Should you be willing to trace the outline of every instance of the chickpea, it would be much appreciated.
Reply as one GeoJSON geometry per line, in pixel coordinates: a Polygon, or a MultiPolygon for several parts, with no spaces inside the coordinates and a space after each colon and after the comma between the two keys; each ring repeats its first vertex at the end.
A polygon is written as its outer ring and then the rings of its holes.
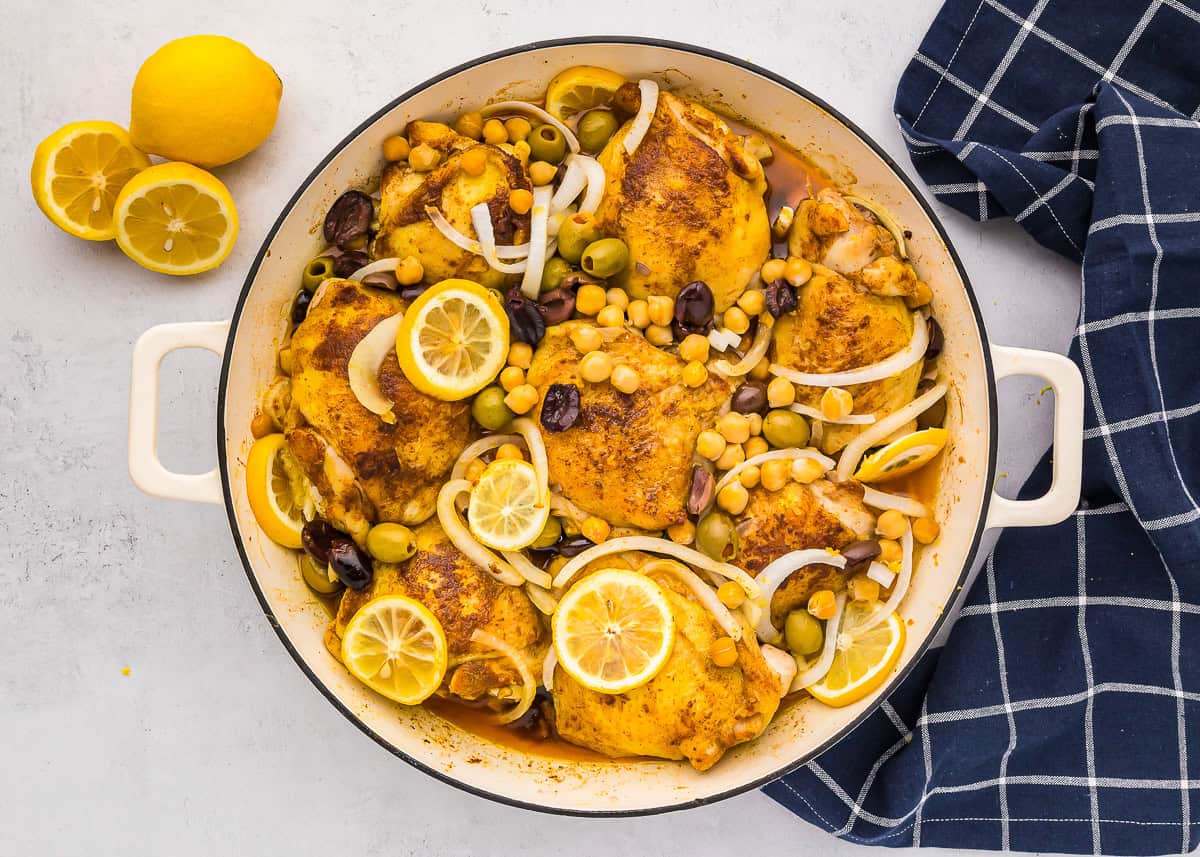
{"type": "Polygon", "coordinates": [[[771,408],[786,408],[795,402],[795,386],[785,378],[774,376],[767,386],[767,393],[768,403],[771,408]]]}
{"type": "Polygon", "coordinates": [[[631,324],[640,329],[646,329],[650,324],[649,312],[647,301],[641,299],[637,299],[630,302],[627,307],[627,313],[631,324]]]}
{"type": "Polygon", "coordinates": [[[475,111],[471,111],[460,115],[454,126],[456,132],[461,135],[476,140],[481,139],[484,122],[481,113],[475,111]]]}
{"type": "Polygon", "coordinates": [[[808,484],[815,481],[824,475],[822,466],[817,462],[810,458],[797,458],[792,462],[791,469],[791,475],[794,480],[802,484],[808,484]]]}
{"type": "Polygon", "coordinates": [[[594,350],[585,354],[579,365],[580,376],[586,381],[592,383],[601,383],[609,379],[613,372],[613,362],[611,357],[603,351],[594,350]]]}
{"type": "Polygon", "coordinates": [[[601,518],[594,516],[590,516],[582,522],[580,526],[582,535],[597,544],[602,543],[607,540],[611,532],[611,528],[608,522],[601,518]]]}
{"type": "Polygon", "coordinates": [[[674,300],[670,297],[659,295],[652,295],[647,300],[649,315],[651,323],[661,326],[669,326],[674,318],[674,300]]]}
{"type": "Polygon", "coordinates": [[[623,308],[610,304],[602,308],[599,312],[596,317],[597,322],[603,327],[610,328],[618,328],[623,326],[625,322],[625,314],[623,308]]]}
{"type": "Polygon", "coordinates": [[[722,488],[717,497],[717,506],[732,515],[738,515],[745,510],[749,500],[748,490],[739,481],[734,481],[722,488]]]}
{"type": "Polygon", "coordinates": [[[469,149],[462,154],[459,159],[459,164],[463,171],[467,175],[475,177],[482,176],[486,169],[488,153],[486,148],[481,146],[469,149]]]}
{"type": "Polygon", "coordinates": [[[825,390],[820,401],[820,410],[826,420],[835,422],[849,415],[853,410],[854,402],[852,394],[848,391],[837,387],[830,387],[825,390]]]}
{"type": "Polygon", "coordinates": [[[709,356],[710,347],[707,338],[700,334],[693,333],[686,336],[679,346],[679,354],[682,359],[702,363],[706,362],[709,356]]]}
{"type": "Polygon", "coordinates": [[[890,539],[880,539],[879,543],[881,551],[878,560],[886,565],[890,565],[902,561],[903,551],[901,545],[897,541],[890,539]]]}
{"type": "Polygon", "coordinates": [[[518,445],[511,443],[506,443],[499,447],[495,455],[495,460],[524,460],[524,453],[518,445]]]}
{"type": "Polygon", "coordinates": [[[403,286],[415,285],[424,279],[424,269],[422,264],[413,254],[403,258],[397,265],[394,273],[398,283],[403,286]]]}
{"type": "Polygon", "coordinates": [[[603,338],[597,328],[590,326],[581,326],[571,331],[570,338],[575,348],[580,352],[585,355],[600,349],[603,343],[603,338]]]}
{"type": "Polygon", "coordinates": [[[252,420],[250,426],[251,432],[254,438],[258,439],[270,434],[274,433],[275,429],[274,419],[269,415],[264,413],[258,413],[252,420]]]}
{"type": "Polygon", "coordinates": [[[618,307],[624,311],[629,305],[629,298],[627,293],[622,289],[618,287],[612,287],[607,290],[606,297],[609,305],[618,307]]]}
{"type": "Polygon", "coordinates": [[[937,539],[940,534],[940,527],[936,521],[931,517],[922,517],[913,522],[912,527],[914,539],[919,543],[925,545],[930,544],[937,539]]]}
{"type": "Polygon", "coordinates": [[[696,533],[696,526],[689,520],[685,520],[670,526],[666,530],[668,538],[673,542],[679,544],[690,544],[694,541],[696,533]]]}
{"type": "Polygon", "coordinates": [[[747,315],[754,316],[759,315],[763,312],[765,305],[765,300],[762,290],[753,289],[747,291],[738,299],[737,304],[747,315]]]}
{"type": "Polygon", "coordinates": [[[815,618],[822,620],[830,620],[836,612],[837,606],[836,598],[832,590],[824,589],[814,592],[810,597],[807,607],[808,613],[815,618]]]}
{"type": "Polygon", "coordinates": [[[674,340],[673,332],[670,327],[664,325],[652,324],[645,329],[645,335],[648,342],[657,347],[666,347],[672,344],[674,340]]]}
{"type": "Polygon", "coordinates": [[[531,210],[533,203],[533,197],[530,191],[522,188],[512,189],[509,195],[509,206],[516,214],[521,215],[527,214],[531,210]]]}
{"type": "Polygon", "coordinates": [[[738,479],[745,488],[752,489],[758,486],[761,476],[760,468],[756,465],[749,465],[741,470],[738,474],[738,479]]]}
{"type": "Polygon", "coordinates": [[[400,161],[405,159],[409,156],[410,146],[408,140],[404,137],[400,135],[395,135],[385,139],[382,146],[384,159],[390,162],[400,161]]]}
{"type": "Polygon", "coordinates": [[[750,437],[748,421],[745,416],[734,411],[730,411],[718,420],[717,429],[728,443],[743,444],[750,437]]]}
{"type": "Polygon", "coordinates": [[[899,539],[907,530],[908,525],[905,516],[897,510],[889,509],[880,514],[877,520],[876,529],[877,534],[887,539],[899,539]]]}
{"type": "Polygon", "coordinates": [[[790,477],[790,464],[785,460],[773,460],[763,463],[760,469],[760,480],[763,487],[772,492],[780,490],[786,485],[790,477]]]}
{"type": "Polygon", "coordinates": [[[630,367],[622,365],[614,368],[610,380],[611,385],[620,392],[627,394],[632,394],[640,387],[640,378],[637,372],[630,367]]]}
{"type": "MultiPolygon", "coordinates": [[[[760,436],[751,436],[744,444],[746,458],[751,458],[769,451],[769,445],[765,439],[760,436]]],[[[751,420],[759,415],[752,415],[751,420]]]]}
{"type": "Polygon", "coordinates": [[[706,430],[700,432],[697,438],[696,452],[703,457],[712,461],[716,461],[722,456],[726,449],[727,443],[724,437],[716,431],[706,430]]]}
{"type": "Polygon", "coordinates": [[[532,346],[526,343],[517,341],[513,343],[510,347],[507,360],[508,365],[518,367],[522,369],[529,369],[531,365],[533,351],[532,346]]]}
{"type": "Polygon", "coordinates": [[[506,130],[509,140],[513,142],[520,141],[524,141],[532,129],[531,123],[526,119],[522,117],[514,117],[504,121],[504,126],[506,130]]]}
{"type": "Polygon", "coordinates": [[[709,658],[717,667],[731,667],[738,662],[738,652],[736,644],[732,638],[726,636],[715,639],[709,649],[709,658]]]}
{"type": "Polygon", "coordinates": [[[857,575],[850,580],[848,584],[849,595],[852,600],[859,601],[873,601],[879,598],[880,590],[880,585],[874,580],[863,575],[857,575]]]}
{"type": "Polygon", "coordinates": [[[734,306],[725,311],[723,318],[723,326],[734,333],[740,335],[745,334],[749,329],[750,323],[749,318],[741,308],[734,306]]]}
{"type": "Polygon", "coordinates": [[[604,289],[598,285],[587,284],[580,287],[576,296],[576,310],[582,315],[595,315],[606,306],[607,297],[604,289]]]}
{"type": "Polygon", "coordinates": [[[527,166],[531,151],[529,144],[525,140],[521,140],[512,145],[512,154],[520,161],[523,166],[527,166]]]}
{"type": "Polygon", "coordinates": [[[718,469],[725,470],[729,470],[745,461],[746,457],[744,447],[740,444],[728,444],[725,450],[715,464],[718,469]]]}
{"type": "Polygon", "coordinates": [[[764,283],[771,283],[783,278],[786,266],[786,261],[778,258],[772,258],[763,264],[760,270],[760,274],[761,278],[764,283]]]}
{"type": "Polygon", "coordinates": [[[504,400],[506,406],[516,414],[525,414],[538,403],[538,392],[532,385],[522,384],[508,393],[504,400]]]}
{"type": "Polygon", "coordinates": [[[741,585],[735,581],[729,580],[722,584],[717,590],[717,596],[723,605],[732,610],[738,609],[744,602],[746,597],[745,592],[741,585]]]}
{"type": "Polygon", "coordinates": [[[437,167],[441,159],[441,153],[427,144],[423,143],[411,149],[409,156],[409,165],[415,172],[426,172],[431,171],[437,167]]]}
{"type": "Polygon", "coordinates": [[[557,166],[544,161],[535,161],[529,165],[528,170],[530,178],[534,185],[543,186],[551,183],[557,174],[557,166]]]}
{"type": "Polygon", "coordinates": [[[798,287],[808,282],[812,275],[812,266],[807,260],[797,257],[790,257],[787,261],[783,276],[788,283],[794,287],[798,287]]]}
{"type": "Polygon", "coordinates": [[[681,373],[682,380],[687,387],[698,387],[703,385],[708,379],[708,371],[704,363],[693,361],[686,364],[681,373]]]}
{"type": "Polygon", "coordinates": [[[525,384],[525,372],[519,367],[510,365],[501,371],[499,379],[502,388],[507,392],[511,392],[518,387],[525,384]]]}
{"type": "Polygon", "coordinates": [[[481,459],[473,459],[467,465],[464,470],[464,477],[468,480],[473,483],[477,482],[487,467],[481,459]]]}
{"type": "Polygon", "coordinates": [[[770,363],[769,359],[765,357],[754,366],[749,373],[749,377],[754,380],[763,381],[771,377],[770,368],[770,363]]]}
{"type": "Polygon", "coordinates": [[[503,123],[498,119],[493,118],[486,121],[483,126],[482,130],[482,134],[484,141],[490,144],[495,145],[508,142],[508,132],[503,123]]]}

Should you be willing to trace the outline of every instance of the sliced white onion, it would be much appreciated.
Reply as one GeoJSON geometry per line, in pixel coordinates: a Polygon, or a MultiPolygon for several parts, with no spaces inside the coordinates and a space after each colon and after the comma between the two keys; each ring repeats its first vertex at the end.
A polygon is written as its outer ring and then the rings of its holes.
{"type": "MultiPolygon", "coordinates": [[[[449,240],[461,249],[476,255],[483,255],[483,249],[478,241],[467,236],[455,228],[435,206],[426,206],[424,210],[431,223],[449,240]]],[[[526,243],[521,245],[501,245],[496,248],[496,256],[500,259],[520,259],[526,257],[530,250],[530,245],[526,243]]]]}
{"type": "Polygon", "coordinates": [[[786,694],[798,671],[798,666],[794,657],[787,652],[775,646],[767,644],[759,648],[768,666],[779,678],[780,682],[781,696],[786,694]]]}
{"type": "Polygon", "coordinates": [[[638,148],[649,129],[652,120],[657,107],[659,88],[657,82],[643,78],[639,82],[640,102],[639,109],[631,124],[630,128],[623,141],[626,152],[632,156],[638,148]]]}
{"type": "Polygon", "coordinates": [[[512,420],[512,428],[522,437],[529,452],[531,462],[538,477],[542,494],[549,502],[548,459],[544,442],[540,431],[535,423],[527,417],[520,417],[512,420]]]}
{"type": "Polygon", "coordinates": [[[548,186],[534,188],[530,225],[530,244],[531,250],[525,264],[521,288],[522,295],[534,301],[539,295],[544,267],[547,259],[548,222],[552,197],[552,189],[548,186]]]}
{"type": "Polygon", "coordinates": [[[816,683],[825,677],[832,665],[836,650],[840,625],[846,601],[846,594],[842,592],[836,595],[836,609],[834,615],[826,622],[824,644],[820,657],[815,664],[799,673],[792,682],[790,693],[816,683]]]}
{"type": "Polygon", "coordinates": [[[470,637],[471,641],[492,648],[510,660],[516,668],[522,682],[521,695],[517,705],[497,717],[499,723],[508,723],[517,720],[529,710],[535,698],[536,684],[533,674],[518,651],[507,642],[492,634],[481,629],[475,629],[470,637]]]}
{"type": "Polygon", "coordinates": [[[862,625],[857,629],[857,633],[862,633],[876,626],[897,610],[909,587],[912,575],[914,546],[911,526],[906,526],[906,530],[901,537],[902,556],[900,570],[893,585],[891,594],[885,603],[862,625]]]}
{"type": "Polygon", "coordinates": [[[526,271],[527,265],[524,260],[510,263],[503,262],[498,258],[493,225],[488,204],[484,201],[471,208],[471,219],[476,232],[481,250],[480,254],[494,270],[507,274],[522,273],[526,271]]]}
{"type": "Polygon", "coordinates": [[[579,196],[588,185],[588,176],[584,169],[583,161],[590,160],[581,155],[572,154],[565,159],[566,169],[557,189],[553,194],[549,210],[553,214],[565,211],[579,196]]]}
{"type": "Polygon", "coordinates": [[[844,481],[852,475],[865,452],[926,410],[943,397],[948,392],[948,385],[942,381],[905,406],[881,419],[858,435],[844,448],[840,456],[837,469],[837,477],[839,481],[844,481]]]}
{"type": "Polygon", "coordinates": [[[553,692],[553,676],[558,663],[557,658],[556,651],[553,645],[550,645],[543,661],[542,672],[542,686],[549,692],[553,692]]]}
{"type": "Polygon", "coordinates": [[[898,511],[909,517],[918,518],[930,516],[929,510],[925,505],[914,499],[898,495],[882,492],[868,486],[864,486],[863,504],[874,508],[898,511]]]}
{"type": "Polygon", "coordinates": [[[760,466],[767,461],[786,459],[810,459],[817,462],[827,471],[834,467],[834,461],[816,450],[811,448],[790,448],[769,451],[749,458],[729,470],[717,483],[714,489],[714,496],[718,495],[720,490],[737,478],[741,471],[750,466],[760,466]]]}
{"type": "Polygon", "coordinates": [[[397,420],[392,410],[394,403],[382,394],[378,377],[379,371],[386,356],[394,350],[397,333],[403,318],[403,313],[397,313],[377,323],[355,347],[348,361],[347,371],[350,388],[358,401],[368,410],[377,415],[386,423],[394,424],[397,420]]]}
{"type": "Polygon", "coordinates": [[[772,316],[768,314],[759,315],[759,323],[753,343],[744,356],[735,364],[730,364],[727,360],[721,359],[713,362],[712,368],[720,374],[730,377],[737,377],[746,375],[761,361],[766,354],[771,342],[774,320],[772,316]]]}
{"type": "Polygon", "coordinates": [[[841,569],[845,568],[846,560],[843,555],[818,548],[791,551],[779,557],[766,566],[757,576],[756,580],[761,586],[766,605],[756,626],[756,634],[761,641],[772,643],[778,641],[780,633],[772,622],[770,605],[776,590],[796,571],[809,565],[819,564],[832,566],[841,569]]]}
{"type": "Polygon", "coordinates": [[[855,369],[828,373],[817,373],[801,372],[776,364],[770,366],[771,373],[801,385],[821,387],[844,387],[886,379],[898,374],[922,359],[928,346],[928,325],[920,312],[914,312],[912,317],[913,323],[913,334],[908,345],[896,353],[879,362],[855,369]]]}
{"type": "Polygon", "coordinates": [[[656,571],[670,574],[685,584],[705,608],[709,611],[725,633],[735,641],[741,640],[744,629],[731,612],[719,599],[715,591],[690,569],[680,563],[668,560],[655,560],[645,564],[640,570],[644,575],[656,571]]]}
{"type": "Polygon", "coordinates": [[[887,210],[873,201],[865,198],[853,195],[843,195],[843,199],[872,213],[880,223],[892,234],[897,246],[897,253],[901,260],[906,260],[908,256],[903,231],[887,210]]]}
{"type": "Polygon", "coordinates": [[[527,582],[543,588],[550,588],[552,581],[550,574],[534,565],[524,554],[516,551],[502,551],[502,556],[527,582]]]}
{"type": "Polygon", "coordinates": [[[401,260],[397,257],[389,257],[372,262],[360,268],[351,274],[348,279],[356,281],[360,281],[365,277],[373,273],[388,272],[393,272],[401,260]]]}
{"type": "Polygon", "coordinates": [[[466,447],[456,461],[451,472],[450,480],[464,479],[466,466],[473,460],[478,458],[486,452],[508,443],[521,444],[525,440],[519,435],[511,434],[491,435],[480,438],[466,447]]]}
{"type": "Polygon", "coordinates": [[[700,552],[664,539],[644,536],[631,536],[612,539],[591,547],[569,560],[554,578],[553,583],[556,590],[563,588],[581,569],[594,560],[607,555],[628,551],[640,551],[674,557],[691,566],[698,567],[736,581],[742,586],[749,599],[760,600],[760,586],[744,570],[728,563],[718,562],[700,552]]]}
{"type": "Polygon", "coordinates": [[[787,407],[792,411],[816,421],[842,425],[869,425],[876,422],[875,414],[850,414],[837,419],[829,419],[817,408],[799,403],[795,403],[787,407]]]}
{"type": "Polygon", "coordinates": [[[606,176],[602,165],[595,159],[579,155],[581,156],[572,156],[580,159],[581,166],[587,178],[587,188],[579,207],[579,212],[594,213],[598,208],[604,193],[606,181],[606,176]]]}
{"type": "Polygon", "coordinates": [[[550,591],[531,583],[527,583],[525,587],[526,592],[530,600],[539,611],[546,615],[552,615],[558,607],[558,601],[550,591]]]}
{"type": "Polygon", "coordinates": [[[708,340],[711,346],[718,351],[722,352],[737,347],[741,340],[741,336],[725,328],[714,328],[708,335],[708,340]]]}
{"type": "Polygon", "coordinates": [[[513,586],[520,586],[526,581],[514,568],[476,540],[460,517],[455,502],[460,494],[470,491],[471,483],[464,479],[449,481],[443,485],[438,495],[437,510],[439,521],[447,536],[459,551],[470,561],[482,569],[500,583],[513,586]]]}
{"type": "Polygon", "coordinates": [[[484,107],[480,113],[485,117],[501,113],[515,113],[533,116],[544,123],[552,125],[562,133],[569,149],[573,153],[579,152],[581,148],[577,138],[573,131],[561,121],[542,108],[527,102],[514,100],[498,102],[484,107]]]}
{"type": "Polygon", "coordinates": [[[869,566],[866,576],[877,583],[884,589],[891,587],[896,578],[896,574],[890,570],[887,566],[877,561],[872,561],[869,566]]]}

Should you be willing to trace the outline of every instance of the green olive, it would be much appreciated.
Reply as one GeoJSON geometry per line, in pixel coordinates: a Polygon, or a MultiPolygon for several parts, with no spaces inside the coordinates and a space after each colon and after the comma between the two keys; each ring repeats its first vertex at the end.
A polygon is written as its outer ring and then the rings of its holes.
{"type": "Polygon", "coordinates": [[[606,278],[618,274],[625,269],[629,261],[629,252],[625,243],[620,238],[604,238],[588,244],[581,257],[581,265],[584,271],[593,277],[606,278]]]}
{"type": "Polygon", "coordinates": [[[573,264],[579,263],[584,251],[590,244],[603,238],[603,233],[593,215],[581,212],[565,219],[561,224],[558,235],[558,253],[566,261],[573,264]]]}
{"type": "Polygon", "coordinates": [[[491,431],[497,431],[507,426],[515,415],[505,404],[505,391],[499,387],[493,386],[484,389],[475,398],[472,404],[472,415],[477,423],[484,428],[491,431]]]}
{"type": "Polygon", "coordinates": [[[398,563],[408,560],[416,551],[416,542],[414,533],[408,527],[395,523],[380,523],[371,527],[366,537],[366,546],[369,553],[376,559],[383,562],[398,563]]]}
{"type": "Polygon", "coordinates": [[[321,256],[313,259],[306,265],[302,275],[302,287],[309,292],[315,291],[322,281],[334,275],[334,261],[332,257],[326,256],[321,256]]]}
{"type": "Polygon", "coordinates": [[[572,271],[572,266],[564,259],[556,256],[546,261],[543,271],[540,287],[541,294],[552,291],[560,287],[565,277],[572,271]]]}
{"type": "Polygon", "coordinates": [[[618,123],[615,114],[610,111],[594,109],[586,113],[579,121],[577,129],[577,136],[581,146],[585,151],[594,153],[601,151],[617,129],[618,123]]]}
{"type": "Polygon", "coordinates": [[[537,549],[543,549],[551,547],[559,541],[563,531],[562,526],[558,518],[554,516],[550,516],[540,535],[529,547],[537,549]]]}
{"type": "Polygon", "coordinates": [[[810,429],[806,420],[798,414],[786,409],[776,409],[770,411],[763,420],[762,429],[762,434],[773,447],[779,448],[802,447],[808,445],[810,438],[810,429]]]}
{"type": "Polygon", "coordinates": [[[566,155],[567,149],[566,141],[562,133],[554,125],[545,124],[535,127],[526,139],[530,147],[532,159],[544,161],[554,164],[560,163],[566,155]]]}
{"type": "Polygon", "coordinates": [[[332,581],[329,576],[327,567],[322,566],[307,553],[302,553],[299,560],[299,567],[302,578],[309,588],[320,595],[332,595],[337,593],[343,588],[343,584],[335,577],[332,581]]]}
{"type": "Polygon", "coordinates": [[[721,561],[726,561],[736,556],[738,547],[738,537],[733,521],[723,513],[713,512],[699,521],[696,534],[696,545],[704,553],[714,559],[721,561]]]}
{"type": "Polygon", "coordinates": [[[788,649],[795,655],[808,656],[820,651],[824,642],[824,630],[821,622],[812,616],[805,609],[798,609],[790,612],[786,619],[784,633],[785,641],[788,649]]]}

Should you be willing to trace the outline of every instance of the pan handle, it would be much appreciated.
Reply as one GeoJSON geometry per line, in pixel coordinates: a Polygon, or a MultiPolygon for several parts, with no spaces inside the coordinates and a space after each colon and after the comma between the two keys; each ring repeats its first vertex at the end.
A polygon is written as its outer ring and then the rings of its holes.
{"type": "Polygon", "coordinates": [[[157,439],[159,372],[162,359],[170,352],[184,348],[203,348],[220,355],[224,352],[230,325],[230,320],[212,322],[194,322],[163,324],[150,328],[138,340],[133,350],[129,421],[129,469],[134,484],[145,493],[164,498],[219,504],[224,502],[221,479],[217,467],[203,474],[180,474],[167,470],[158,458],[157,439]]]}
{"type": "Polygon", "coordinates": [[[1077,366],[1066,357],[1056,353],[1005,346],[991,345],[991,351],[996,380],[1016,374],[1043,378],[1054,391],[1055,405],[1053,432],[1053,470],[1051,487],[1046,494],[1032,500],[1010,500],[993,491],[986,524],[987,528],[1044,526],[1062,522],[1075,511],[1080,496],[1083,446],[1084,392],[1082,376],[1077,366]]]}

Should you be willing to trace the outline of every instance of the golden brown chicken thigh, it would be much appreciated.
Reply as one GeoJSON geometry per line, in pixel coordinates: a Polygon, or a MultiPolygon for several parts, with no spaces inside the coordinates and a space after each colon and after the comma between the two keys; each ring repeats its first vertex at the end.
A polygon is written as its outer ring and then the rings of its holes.
{"type": "MultiPolygon", "coordinates": [[[[630,248],[631,264],[610,283],[623,287],[634,299],[658,294],[674,297],[689,281],[705,281],[712,291],[718,313],[734,304],[770,251],[771,240],[764,198],[766,184],[761,165],[717,115],[695,103],[662,91],[649,130],[631,157],[623,147],[631,122],[619,129],[598,157],[607,175],[606,190],[596,215],[606,233],[622,238],[630,248]]],[[[627,84],[622,95],[636,109],[637,87],[627,84]]]]}
{"type": "MultiPolygon", "coordinates": [[[[677,357],[651,345],[642,337],[624,330],[613,333],[602,349],[612,357],[615,366],[630,366],[638,372],[641,384],[633,394],[620,393],[607,381],[595,385],[582,380],[578,372],[582,355],[571,342],[570,331],[592,323],[578,320],[551,327],[536,351],[527,377],[543,401],[550,384],[573,384],[581,390],[580,416],[565,432],[543,432],[549,460],[549,480],[573,504],[616,525],[657,531],[685,519],[693,454],[698,433],[710,425],[730,390],[727,382],[713,375],[701,387],[689,388],[680,379],[684,363],[677,357]]],[[[534,417],[540,418],[540,403],[534,417]]]]}

